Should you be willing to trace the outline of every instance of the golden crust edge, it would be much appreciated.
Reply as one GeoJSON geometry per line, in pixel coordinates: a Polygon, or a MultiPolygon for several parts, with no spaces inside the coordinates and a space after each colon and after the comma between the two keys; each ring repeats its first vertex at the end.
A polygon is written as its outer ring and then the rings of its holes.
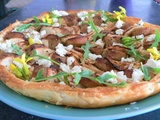
{"type": "Polygon", "coordinates": [[[16,77],[8,71],[5,67],[0,65],[1,72],[0,74],[0,78],[3,83],[13,90],[21,94],[41,101],[45,101],[54,104],[59,105],[63,105],[75,107],[88,108],[94,108],[103,107],[122,104],[133,102],[140,100],[152,95],[156,94],[160,92],[160,75],[155,76],[152,80],[148,81],[138,82],[128,84],[127,87],[122,88],[116,87],[107,87],[109,86],[104,87],[86,88],[87,89],[69,87],[69,86],[56,83],[48,82],[31,82],[22,80],[16,77]]]}

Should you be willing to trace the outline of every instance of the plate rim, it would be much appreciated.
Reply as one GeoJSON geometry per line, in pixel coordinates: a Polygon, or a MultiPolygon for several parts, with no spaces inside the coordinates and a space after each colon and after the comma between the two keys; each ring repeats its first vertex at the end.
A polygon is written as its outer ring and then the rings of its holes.
{"type": "MultiPolygon", "coordinates": [[[[116,114],[116,116],[114,115],[110,115],[96,116],[98,117],[94,116],[93,117],[89,116],[80,116],[82,117],[74,116],[65,116],[53,114],[52,115],[49,113],[45,113],[42,111],[37,111],[34,109],[30,109],[28,106],[27,108],[23,106],[20,104],[13,102],[9,99],[6,98],[1,95],[0,96],[0,101],[1,101],[6,104],[13,108],[25,113],[39,117],[45,118],[47,119],[51,119],[55,118],[53,119],[68,120],[80,120],[85,119],[89,120],[106,119],[119,119],[131,117],[147,113],[160,108],[160,103],[158,103],[154,105],[146,107],[141,109],[128,112],[124,113],[116,114]]],[[[8,88],[6,85],[1,82],[0,81],[0,85],[1,85],[6,89],[10,91],[12,91],[12,89],[8,88]]],[[[21,95],[17,93],[14,91],[13,91],[16,96],[20,97],[21,95]]],[[[31,99],[35,101],[33,102],[39,102],[39,103],[42,101],[38,101],[34,99],[30,98],[29,99],[31,99]]],[[[29,97],[24,96],[23,97],[28,99],[28,98],[29,97]]],[[[45,103],[48,104],[50,103],[45,103]]],[[[56,106],[55,104],[54,106],[56,106]]]]}

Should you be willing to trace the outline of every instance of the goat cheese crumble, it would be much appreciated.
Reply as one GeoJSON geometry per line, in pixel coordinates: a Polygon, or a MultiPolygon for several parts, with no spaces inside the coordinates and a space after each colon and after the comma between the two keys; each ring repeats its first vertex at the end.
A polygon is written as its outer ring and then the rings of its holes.
{"type": "Polygon", "coordinates": [[[159,68],[160,66],[160,60],[155,60],[152,58],[151,58],[147,60],[146,64],[143,65],[149,67],[154,68],[159,68]]]}
{"type": "Polygon", "coordinates": [[[132,57],[126,58],[122,57],[121,60],[121,62],[134,62],[135,60],[136,59],[132,57]]]}
{"type": "Polygon", "coordinates": [[[41,65],[45,67],[50,67],[51,65],[51,61],[44,59],[39,59],[37,62],[38,65],[41,65]]]}
{"type": "Polygon", "coordinates": [[[98,55],[90,53],[88,55],[89,59],[94,60],[96,60],[98,58],[102,58],[102,56],[100,55],[98,55]]]}
{"type": "Polygon", "coordinates": [[[116,23],[116,28],[121,28],[123,26],[124,22],[122,20],[118,20],[116,23]]]}
{"type": "Polygon", "coordinates": [[[71,50],[73,47],[73,45],[65,46],[63,44],[59,43],[55,48],[56,48],[56,53],[61,56],[63,57],[67,54],[67,50],[71,50]]]}
{"type": "Polygon", "coordinates": [[[57,16],[65,16],[70,15],[65,11],[53,10],[52,13],[57,16]]]}
{"type": "Polygon", "coordinates": [[[124,31],[123,29],[118,29],[114,32],[118,35],[122,35],[124,31]]]}
{"type": "Polygon", "coordinates": [[[84,21],[86,17],[87,19],[88,17],[88,12],[86,11],[82,11],[78,13],[77,12],[77,16],[82,20],[80,21],[84,21]]]}
{"type": "Polygon", "coordinates": [[[138,82],[142,80],[144,77],[144,73],[139,69],[133,69],[132,78],[132,79],[134,82],[138,82]]]}
{"type": "Polygon", "coordinates": [[[94,43],[101,46],[102,47],[104,47],[104,43],[103,43],[102,39],[99,39],[94,43]]]}

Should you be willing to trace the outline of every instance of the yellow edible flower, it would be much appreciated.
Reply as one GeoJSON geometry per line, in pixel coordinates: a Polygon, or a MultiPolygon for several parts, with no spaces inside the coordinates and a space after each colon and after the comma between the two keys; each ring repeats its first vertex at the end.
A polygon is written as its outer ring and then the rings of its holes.
{"type": "Polygon", "coordinates": [[[53,24],[53,20],[52,19],[49,15],[48,13],[43,19],[42,17],[42,21],[49,24],[53,24]]]}
{"type": "Polygon", "coordinates": [[[33,57],[30,57],[26,59],[26,54],[24,53],[21,58],[22,59],[18,58],[14,58],[14,61],[21,63],[23,66],[24,67],[20,68],[17,67],[13,64],[10,65],[10,69],[17,77],[25,79],[29,79],[31,73],[30,72],[28,68],[27,62],[33,59],[33,57]]]}
{"type": "Polygon", "coordinates": [[[33,38],[29,38],[29,45],[35,44],[34,43],[34,39],[33,38]]]}
{"type": "Polygon", "coordinates": [[[148,53],[149,51],[151,56],[154,60],[158,60],[160,58],[160,54],[156,47],[151,48],[147,49],[148,53]]]}
{"type": "Polygon", "coordinates": [[[17,77],[21,78],[22,76],[22,74],[14,64],[10,64],[10,69],[17,77]]]}
{"type": "Polygon", "coordinates": [[[119,6],[119,9],[122,11],[112,11],[116,14],[116,18],[119,20],[120,20],[126,17],[126,12],[125,8],[124,8],[121,6],[119,6]]]}

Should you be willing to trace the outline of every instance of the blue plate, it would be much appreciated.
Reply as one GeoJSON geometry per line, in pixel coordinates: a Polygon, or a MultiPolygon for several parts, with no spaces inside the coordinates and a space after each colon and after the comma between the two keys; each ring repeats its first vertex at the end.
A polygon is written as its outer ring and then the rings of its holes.
{"type": "Polygon", "coordinates": [[[17,93],[10,89],[1,82],[0,83],[0,100],[5,103],[17,109],[30,114],[50,119],[70,120],[80,120],[85,119],[90,120],[94,120],[115,119],[124,118],[133,116],[152,111],[153,110],[160,108],[160,94],[158,94],[156,95],[140,101],[134,104],[128,104],[116,106],[109,107],[105,108],[93,109],[86,109],[74,108],[70,108],[62,106],[58,106],[35,100],[21,95],[17,93]]]}

